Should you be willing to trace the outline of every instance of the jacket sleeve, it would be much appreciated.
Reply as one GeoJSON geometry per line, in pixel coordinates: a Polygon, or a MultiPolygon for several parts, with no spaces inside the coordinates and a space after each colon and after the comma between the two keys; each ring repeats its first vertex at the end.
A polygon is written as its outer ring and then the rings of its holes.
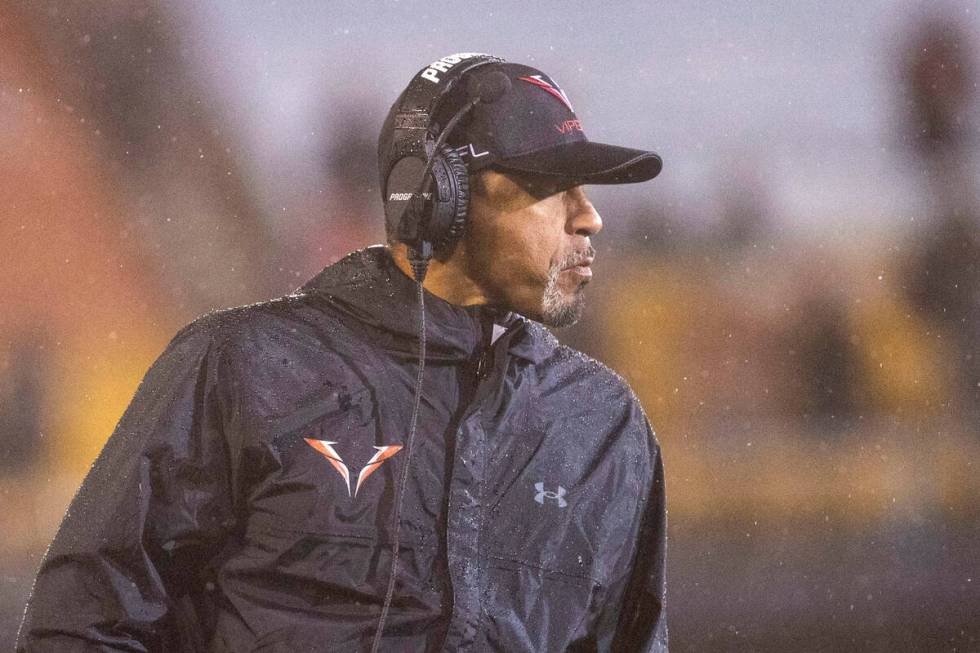
{"type": "Polygon", "coordinates": [[[186,635],[176,625],[177,602],[194,584],[202,563],[215,553],[235,519],[229,453],[222,431],[222,399],[218,382],[220,361],[204,318],[183,329],[147,373],[122,418],[76,494],[38,572],[19,635],[16,652],[79,651],[159,651],[188,650],[186,635]]]}
{"type": "Polygon", "coordinates": [[[660,448],[648,423],[644,423],[653,453],[651,463],[652,478],[649,494],[645,499],[633,562],[628,572],[609,586],[608,602],[602,609],[597,636],[598,650],[619,653],[668,653],[668,638],[666,618],[666,506],[663,463],[660,448]]]}

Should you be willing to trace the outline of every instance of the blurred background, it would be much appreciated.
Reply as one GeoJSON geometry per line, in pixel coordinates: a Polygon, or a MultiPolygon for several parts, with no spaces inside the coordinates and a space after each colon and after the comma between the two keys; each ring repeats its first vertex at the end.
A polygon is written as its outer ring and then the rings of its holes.
{"type": "Polygon", "coordinates": [[[980,193],[980,5],[963,1],[629,2],[362,3],[192,0],[0,0],[0,642],[12,641],[38,564],[75,489],[151,363],[179,327],[206,311],[283,295],[352,249],[384,240],[374,153],[377,131],[390,103],[419,68],[452,51],[484,51],[537,66],[555,77],[571,97],[591,139],[654,149],[665,158],[664,172],[651,184],[589,189],[605,221],[586,320],[556,335],[622,372],[639,395],[659,433],[667,466],[670,532],[669,604],[672,651],[980,651],[980,193]]]}

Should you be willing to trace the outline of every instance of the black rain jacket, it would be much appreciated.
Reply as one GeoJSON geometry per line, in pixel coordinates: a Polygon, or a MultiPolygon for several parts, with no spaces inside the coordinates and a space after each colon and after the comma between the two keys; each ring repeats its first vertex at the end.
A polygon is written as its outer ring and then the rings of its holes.
{"type": "MultiPolygon", "coordinates": [[[[417,288],[380,246],[352,253],[285,298],[206,315],[183,329],[154,364],[72,503],[40,568],[16,651],[350,652],[370,649],[390,571],[395,480],[404,468],[417,367],[417,288]]],[[[660,450],[643,411],[626,383],[607,368],[557,341],[537,322],[479,307],[460,307],[426,294],[428,350],[418,427],[401,519],[398,581],[384,633],[383,651],[666,651],[665,590],[665,500],[660,450]]]]}

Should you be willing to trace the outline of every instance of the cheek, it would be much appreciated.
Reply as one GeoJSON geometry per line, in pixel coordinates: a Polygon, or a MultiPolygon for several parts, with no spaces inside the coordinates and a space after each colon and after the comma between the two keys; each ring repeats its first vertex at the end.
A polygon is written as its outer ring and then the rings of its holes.
{"type": "Polygon", "coordinates": [[[534,227],[508,231],[507,235],[501,235],[501,242],[507,243],[501,247],[501,259],[505,264],[503,272],[509,276],[513,282],[519,284],[523,283],[538,285],[546,282],[556,253],[556,245],[554,237],[545,230],[534,227]]]}
{"type": "Polygon", "coordinates": [[[551,266],[557,261],[562,250],[564,231],[560,201],[555,196],[536,203],[503,211],[478,203],[471,207],[471,221],[467,228],[467,256],[472,274],[482,282],[492,294],[526,302],[539,295],[548,283],[551,266]]]}
{"type": "Polygon", "coordinates": [[[561,244],[562,230],[555,227],[555,222],[549,212],[540,209],[535,211],[525,211],[518,215],[508,216],[509,220],[501,222],[498,237],[509,244],[506,248],[508,258],[536,278],[547,278],[551,266],[557,259],[561,244]]]}

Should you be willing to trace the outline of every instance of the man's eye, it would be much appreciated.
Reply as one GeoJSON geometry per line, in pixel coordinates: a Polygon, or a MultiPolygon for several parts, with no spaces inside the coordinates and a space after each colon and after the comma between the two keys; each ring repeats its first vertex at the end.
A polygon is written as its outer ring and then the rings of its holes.
{"type": "Polygon", "coordinates": [[[512,174],[511,179],[526,193],[538,200],[542,200],[564,191],[575,184],[567,183],[552,178],[529,175],[520,175],[512,174]]]}
{"type": "Polygon", "coordinates": [[[529,183],[526,187],[527,192],[539,199],[544,199],[562,191],[562,187],[558,184],[552,181],[534,181],[529,183]]]}

